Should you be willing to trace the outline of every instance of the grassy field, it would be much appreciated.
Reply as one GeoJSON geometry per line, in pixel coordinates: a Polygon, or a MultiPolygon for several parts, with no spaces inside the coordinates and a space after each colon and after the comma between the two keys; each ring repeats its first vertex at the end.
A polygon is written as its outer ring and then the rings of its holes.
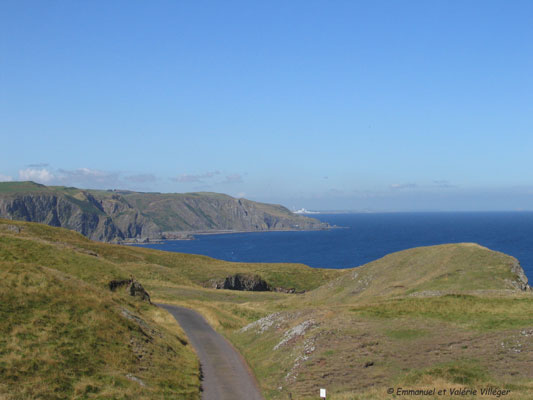
{"type": "MultiPolygon", "coordinates": [[[[523,284],[516,272],[517,260],[474,244],[445,245],[414,249],[392,254],[359,268],[342,271],[312,269],[303,265],[231,263],[205,257],[93,242],[73,232],[37,224],[0,220],[0,398],[21,398],[198,398],[199,382],[197,361],[178,325],[164,311],[107,289],[108,281],[134,276],[148,289],[154,301],[182,305],[198,310],[242,352],[253,370],[267,399],[316,399],[319,387],[327,387],[330,400],[406,398],[387,394],[387,388],[421,389],[482,388],[490,386],[511,391],[503,399],[533,399],[533,295],[518,288],[523,284]],[[300,295],[269,292],[239,292],[204,288],[205,282],[239,272],[257,274],[274,286],[307,291],[300,295]],[[150,341],[142,342],[144,325],[124,317],[124,310],[139,317],[153,330],[150,341]],[[130,377],[143,381],[145,387],[130,377]]],[[[447,395],[426,395],[423,399],[451,398],[447,395]]],[[[481,397],[464,395],[462,399],[481,397]]]]}

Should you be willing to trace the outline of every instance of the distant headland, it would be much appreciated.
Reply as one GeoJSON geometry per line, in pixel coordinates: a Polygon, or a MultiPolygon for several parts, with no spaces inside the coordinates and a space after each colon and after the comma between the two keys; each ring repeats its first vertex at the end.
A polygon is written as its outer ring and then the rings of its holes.
{"type": "Polygon", "coordinates": [[[89,190],[60,186],[47,186],[28,181],[24,182],[0,182],[0,217],[15,220],[44,223],[51,226],[67,228],[78,232],[94,240],[110,242],[142,242],[165,239],[191,239],[193,233],[221,233],[267,231],[310,230],[329,229],[329,224],[301,215],[296,215],[283,206],[256,202],[241,198],[237,199],[224,194],[207,192],[193,193],[148,193],[123,190],[89,190]]]}

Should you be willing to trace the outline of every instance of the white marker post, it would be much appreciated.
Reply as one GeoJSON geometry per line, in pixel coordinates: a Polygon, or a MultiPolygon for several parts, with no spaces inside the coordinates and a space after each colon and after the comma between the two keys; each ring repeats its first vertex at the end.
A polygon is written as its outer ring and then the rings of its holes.
{"type": "Polygon", "coordinates": [[[322,389],[321,387],[320,392],[320,398],[322,399],[326,399],[326,389],[322,389]]]}

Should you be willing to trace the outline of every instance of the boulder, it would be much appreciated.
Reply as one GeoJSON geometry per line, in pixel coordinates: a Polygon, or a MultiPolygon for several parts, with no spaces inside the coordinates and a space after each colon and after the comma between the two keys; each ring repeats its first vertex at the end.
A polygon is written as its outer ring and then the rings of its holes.
{"type": "Polygon", "coordinates": [[[110,291],[115,291],[121,288],[125,288],[128,293],[133,297],[137,297],[144,301],[148,301],[151,305],[150,295],[148,293],[140,283],[132,277],[130,279],[122,280],[113,280],[108,283],[110,291]]]}
{"type": "Polygon", "coordinates": [[[254,275],[242,274],[238,273],[227,277],[221,280],[212,281],[210,286],[217,289],[227,289],[231,290],[252,291],[270,291],[271,289],[269,284],[258,275],[254,275]]]}

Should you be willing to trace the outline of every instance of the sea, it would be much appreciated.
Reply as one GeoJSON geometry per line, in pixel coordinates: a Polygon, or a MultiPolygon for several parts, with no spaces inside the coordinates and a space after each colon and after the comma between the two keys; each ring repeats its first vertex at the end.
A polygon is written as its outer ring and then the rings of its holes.
{"type": "Polygon", "coordinates": [[[418,212],[411,213],[314,214],[310,216],[337,227],[329,230],[313,231],[290,231],[197,235],[195,240],[169,241],[143,245],[145,247],[169,251],[204,255],[228,261],[257,262],[279,262],[302,263],[312,267],[341,269],[359,266],[382,257],[390,253],[415,247],[449,243],[472,242],[517,257],[529,280],[533,282],[533,212],[418,212]]]}

